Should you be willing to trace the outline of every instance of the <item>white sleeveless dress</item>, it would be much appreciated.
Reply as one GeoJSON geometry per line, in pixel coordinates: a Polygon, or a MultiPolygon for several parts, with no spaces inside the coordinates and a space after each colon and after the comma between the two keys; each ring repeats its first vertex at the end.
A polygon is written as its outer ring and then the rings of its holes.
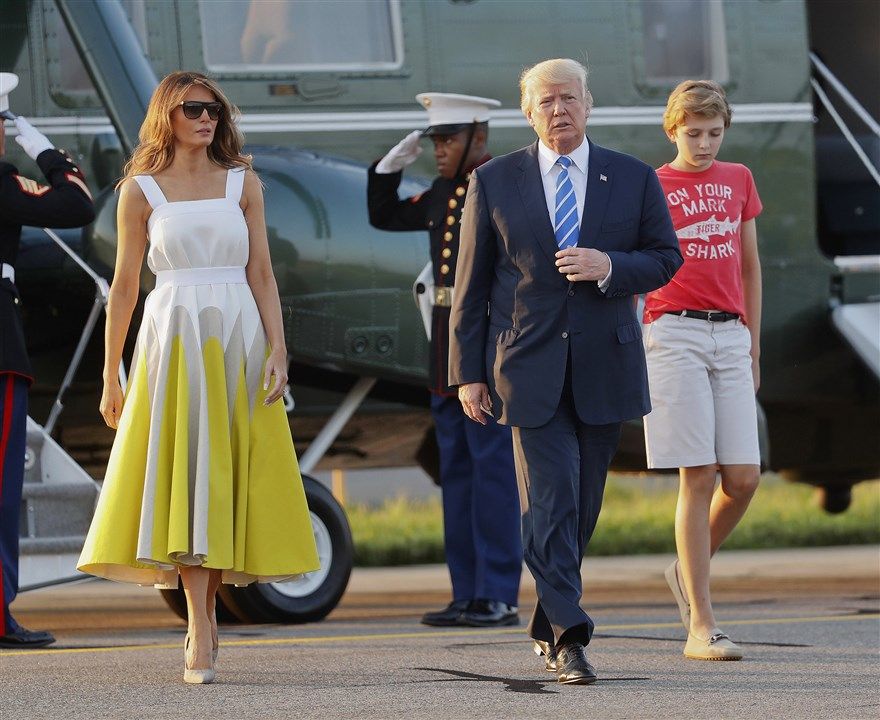
{"type": "Polygon", "coordinates": [[[282,402],[264,406],[263,372],[269,349],[259,313],[245,275],[249,252],[248,229],[239,204],[246,172],[242,168],[228,171],[225,198],[168,203],[152,176],[135,176],[153,210],[148,222],[148,266],[157,276],[156,288],[148,295],[133,358],[125,402],[96,511],[77,567],[83,572],[122,581],[176,588],[179,565],[195,565],[222,570],[224,583],[279,582],[320,567],[301,478],[282,402]]]}

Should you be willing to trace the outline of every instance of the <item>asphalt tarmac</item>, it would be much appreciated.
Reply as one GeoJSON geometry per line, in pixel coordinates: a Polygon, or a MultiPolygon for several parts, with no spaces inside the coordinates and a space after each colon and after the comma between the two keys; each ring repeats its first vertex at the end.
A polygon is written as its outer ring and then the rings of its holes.
{"type": "MultiPolygon", "coordinates": [[[[662,574],[671,556],[586,559],[584,604],[598,625],[588,653],[600,676],[592,686],[560,686],[531,650],[522,627],[485,630],[464,628],[432,629],[417,623],[422,611],[446,604],[449,581],[442,566],[356,570],[342,603],[324,622],[299,626],[222,626],[217,683],[207,686],[186,686],[182,681],[184,623],[170,612],[156,591],[95,580],[21,595],[14,608],[23,625],[55,631],[58,643],[41,651],[0,651],[0,716],[6,720],[30,718],[493,718],[792,718],[877,719],[880,711],[880,548],[867,547],[721,553],[713,564],[713,598],[720,625],[747,651],[742,662],[699,662],[682,657],[685,634],[662,574]]],[[[524,573],[520,612],[524,623],[534,602],[534,585],[524,573]]]]}

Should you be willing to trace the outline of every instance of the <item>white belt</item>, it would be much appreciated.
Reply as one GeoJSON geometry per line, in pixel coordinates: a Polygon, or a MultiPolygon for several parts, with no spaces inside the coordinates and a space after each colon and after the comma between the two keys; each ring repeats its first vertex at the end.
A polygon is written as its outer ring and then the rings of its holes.
{"type": "Polygon", "coordinates": [[[4,279],[9,279],[13,284],[15,281],[15,271],[13,267],[9,264],[5,263],[0,263],[0,276],[4,279]]]}
{"type": "Polygon", "coordinates": [[[245,267],[218,267],[194,268],[160,271],[156,273],[156,288],[168,284],[180,286],[190,286],[220,284],[243,284],[247,282],[245,267]]]}

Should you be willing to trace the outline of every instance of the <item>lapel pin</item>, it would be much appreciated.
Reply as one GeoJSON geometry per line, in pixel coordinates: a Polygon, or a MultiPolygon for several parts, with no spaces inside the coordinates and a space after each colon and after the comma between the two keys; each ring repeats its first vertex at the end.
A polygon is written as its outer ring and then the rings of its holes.
{"type": "Polygon", "coordinates": [[[600,181],[607,182],[607,176],[603,174],[600,174],[599,177],[600,181]]]}

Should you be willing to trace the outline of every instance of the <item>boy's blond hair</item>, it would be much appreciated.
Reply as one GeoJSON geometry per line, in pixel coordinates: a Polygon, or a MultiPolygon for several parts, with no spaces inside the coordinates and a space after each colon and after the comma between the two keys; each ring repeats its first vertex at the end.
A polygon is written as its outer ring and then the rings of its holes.
{"type": "Polygon", "coordinates": [[[672,92],[669,97],[663,119],[663,129],[670,136],[675,133],[676,128],[684,123],[686,114],[696,115],[706,118],[722,117],[726,128],[730,127],[732,111],[727,101],[724,89],[716,82],[709,80],[686,80],[678,85],[672,92]]]}

